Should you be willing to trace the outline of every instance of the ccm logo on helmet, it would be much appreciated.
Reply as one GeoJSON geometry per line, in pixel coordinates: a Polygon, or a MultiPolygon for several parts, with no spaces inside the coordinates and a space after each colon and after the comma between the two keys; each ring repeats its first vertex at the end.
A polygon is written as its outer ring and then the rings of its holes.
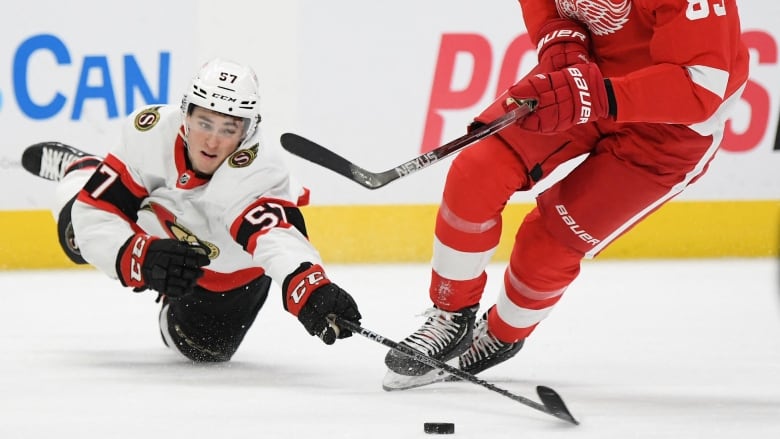
{"type": "Polygon", "coordinates": [[[212,93],[212,97],[225,101],[232,102],[236,102],[237,100],[235,98],[216,93],[212,93]]]}

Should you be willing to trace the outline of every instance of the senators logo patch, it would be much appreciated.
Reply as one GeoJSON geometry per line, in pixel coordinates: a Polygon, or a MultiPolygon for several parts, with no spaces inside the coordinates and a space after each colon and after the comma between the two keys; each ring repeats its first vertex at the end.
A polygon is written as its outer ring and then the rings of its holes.
{"type": "Polygon", "coordinates": [[[250,148],[238,150],[231,155],[227,160],[228,166],[235,168],[240,168],[248,166],[254,161],[257,156],[257,153],[259,149],[259,143],[257,143],[250,148]]]}
{"type": "Polygon", "coordinates": [[[155,106],[142,111],[135,117],[134,124],[136,129],[143,132],[147,131],[154,127],[158,123],[160,119],[160,115],[158,109],[161,107],[155,106]]]}
{"type": "Polygon", "coordinates": [[[179,223],[175,215],[163,206],[155,202],[151,202],[142,206],[141,209],[152,212],[157,218],[159,222],[167,231],[170,237],[189,244],[195,249],[207,256],[212,260],[218,257],[220,253],[220,249],[213,243],[200,239],[188,229],[179,223]]]}

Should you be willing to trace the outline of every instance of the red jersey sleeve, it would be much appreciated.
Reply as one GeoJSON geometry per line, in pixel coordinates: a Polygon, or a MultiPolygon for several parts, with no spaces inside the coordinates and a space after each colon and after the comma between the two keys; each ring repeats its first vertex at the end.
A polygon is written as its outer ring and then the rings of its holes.
{"type": "Polygon", "coordinates": [[[540,28],[550,19],[560,18],[554,0],[519,0],[526,29],[534,45],[538,44],[537,37],[540,28]]]}
{"type": "Polygon", "coordinates": [[[742,42],[738,11],[735,0],[702,1],[668,0],[634,0],[633,4],[648,21],[652,31],[649,49],[652,64],[622,76],[610,78],[617,103],[617,120],[627,122],[650,122],[692,124],[706,120],[714,114],[726,98],[735,92],[746,81],[748,73],[748,51],[742,42]]]}

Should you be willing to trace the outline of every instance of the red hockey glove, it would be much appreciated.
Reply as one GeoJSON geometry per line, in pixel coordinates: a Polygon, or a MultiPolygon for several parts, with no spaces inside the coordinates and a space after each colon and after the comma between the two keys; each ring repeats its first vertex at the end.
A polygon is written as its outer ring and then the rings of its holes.
{"type": "Polygon", "coordinates": [[[117,261],[117,271],[120,280],[124,286],[134,287],[139,291],[148,288],[155,290],[170,297],[175,298],[191,293],[197,281],[203,274],[202,267],[208,265],[211,261],[202,249],[175,239],[162,239],[143,234],[136,234],[129,239],[120,250],[117,261]]]}
{"type": "Polygon", "coordinates": [[[362,317],[353,298],[326,277],[324,271],[320,265],[313,265],[309,262],[301,264],[296,271],[287,276],[282,286],[284,297],[283,303],[286,310],[295,315],[311,335],[316,335],[325,343],[329,345],[333,344],[337,338],[346,338],[352,335],[350,330],[331,325],[329,319],[331,315],[358,323],[362,317]]]}
{"type": "Polygon", "coordinates": [[[575,64],[590,62],[589,50],[590,40],[589,33],[583,26],[572,20],[563,18],[547,21],[540,29],[537,35],[538,39],[537,53],[538,57],[538,64],[532,73],[546,73],[556,71],[575,64]]]}
{"type": "MultiPolygon", "coordinates": [[[[544,133],[551,133],[565,131],[576,125],[586,123],[614,115],[616,106],[609,81],[604,79],[596,63],[586,63],[571,66],[559,71],[527,77],[523,79],[509,89],[509,95],[516,99],[535,99],[538,104],[534,112],[518,121],[519,126],[529,131],[544,133]]],[[[505,103],[505,110],[511,110],[511,104],[505,103]]]]}
{"type": "MultiPolygon", "coordinates": [[[[590,34],[583,26],[572,20],[560,18],[547,21],[539,30],[537,34],[537,44],[538,64],[518,82],[526,80],[537,74],[542,74],[557,71],[569,66],[576,64],[589,62],[590,34]]],[[[503,99],[493,103],[474,120],[467,128],[469,132],[503,115],[509,109],[503,99]]]]}

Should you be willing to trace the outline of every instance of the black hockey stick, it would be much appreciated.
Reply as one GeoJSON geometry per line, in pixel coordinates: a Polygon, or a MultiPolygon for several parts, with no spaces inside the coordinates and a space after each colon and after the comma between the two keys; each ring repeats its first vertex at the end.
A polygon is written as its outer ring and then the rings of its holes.
{"type": "Polygon", "coordinates": [[[301,136],[291,133],[282,134],[280,141],[284,149],[291,153],[335,172],[369,189],[377,189],[395,180],[425,168],[454,153],[475,143],[480,140],[497,132],[533,111],[536,105],[536,100],[517,101],[518,106],[511,111],[488,124],[481,126],[458,138],[386,171],[376,173],[366,170],[324,147],[301,136]]]}
{"type": "Polygon", "coordinates": [[[462,370],[430,357],[414,349],[391,340],[362,327],[356,323],[336,317],[335,324],[383,345],[401,352],[424,364],[444,371],[463,380],[476,384],[507,397],[527,406],[556,417],[578,426],[579,423],[571,414],[559,394],[551,388],[544,386],[537,386],[536,390],[542,404],[525,397],[517,395],[483,380],[468,372],[462,370]]]}

